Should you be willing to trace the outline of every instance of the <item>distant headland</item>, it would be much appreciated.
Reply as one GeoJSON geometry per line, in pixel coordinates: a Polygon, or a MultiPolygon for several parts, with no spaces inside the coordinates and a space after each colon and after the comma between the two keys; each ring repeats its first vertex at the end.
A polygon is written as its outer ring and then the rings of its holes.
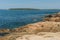
{"type": "Polygon", "coordinates": [[[8,10],[40,10],[40,9],[28,8],[11,8],[8,10]]]}

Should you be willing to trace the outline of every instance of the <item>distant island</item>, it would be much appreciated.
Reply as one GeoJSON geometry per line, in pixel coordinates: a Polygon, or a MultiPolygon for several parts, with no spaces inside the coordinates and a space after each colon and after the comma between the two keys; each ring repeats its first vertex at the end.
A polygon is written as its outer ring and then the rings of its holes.
{"type": "Polygon", "coordinates": [[[8,10],[40,10],[40,9],[28,8],[11,8],[8,10]]]}

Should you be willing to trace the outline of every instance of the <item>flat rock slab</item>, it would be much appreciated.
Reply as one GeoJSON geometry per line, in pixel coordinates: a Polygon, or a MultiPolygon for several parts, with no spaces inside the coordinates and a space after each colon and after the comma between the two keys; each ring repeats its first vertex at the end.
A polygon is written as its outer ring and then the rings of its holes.
{"type": "Polygon", "coordinates": [[[55,33],[47,32],[43,32],[38,35],[37,33],[37,35],[33,34],[29,35],[24,35],[21,37],[16,38],[16,40],[60,40],[60,32],[55,33]],[[42,35],[43,34],[45,35],[42,35]]]}

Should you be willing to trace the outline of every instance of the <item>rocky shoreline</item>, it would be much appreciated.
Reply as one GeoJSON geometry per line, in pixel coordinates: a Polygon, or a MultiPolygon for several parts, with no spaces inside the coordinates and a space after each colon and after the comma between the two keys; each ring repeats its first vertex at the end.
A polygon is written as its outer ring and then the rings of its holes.
{"type": "MultiPolygon", "coordinates": [[[[23,35],[28,35],[29,34],[30,35],[35,34],[36,35],[41,32],[42,32],[46,33],[44,32],[48,33],[51,32],[49,33],[53,33],[60,32],[60,12],[58,12],[58,13],[50,15],[46,15],[45,19],[41,22],[33,23],[34,24],[29,24],[25,26],[17,28],[11,29],[1,29],[0,32],[2,34],[6,34],[6,35],[0,38],[0,40],[14,40],[12,39],[17,40],[19,40],[15,38],[22,36],[23,35]]],[[[18,39],[21,40],[23,39],[18,39]]],[[[41,35],[43,35],[42,33],[41,35]]],[[[57,34],[58,34],[59,33],[57,33],[57,34]]]]}

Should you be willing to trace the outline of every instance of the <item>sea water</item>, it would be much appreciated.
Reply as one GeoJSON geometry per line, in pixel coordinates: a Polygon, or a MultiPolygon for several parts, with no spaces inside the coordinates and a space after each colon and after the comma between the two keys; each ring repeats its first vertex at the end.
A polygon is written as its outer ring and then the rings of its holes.
{"type": "Polygon", "coordinates": [[[43,20],[45,15],[50,14],[52,14],[60,11],[60,10],[0,10],[0,29],[4,28],[2,29],[7,28],[9,28],[10,29],[22,26],[32,23],[38,22],[43,20]]]}

